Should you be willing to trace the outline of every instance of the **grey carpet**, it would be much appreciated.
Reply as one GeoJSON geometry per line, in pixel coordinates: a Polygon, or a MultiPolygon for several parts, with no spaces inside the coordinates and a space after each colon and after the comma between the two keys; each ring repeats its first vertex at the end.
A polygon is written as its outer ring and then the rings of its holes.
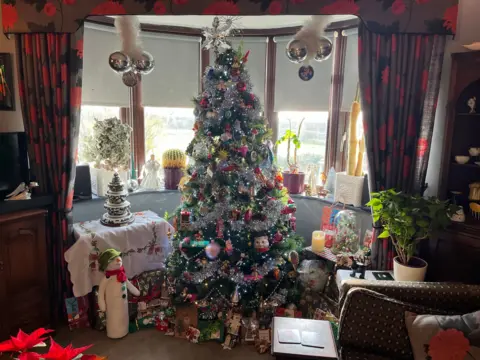
{"type": "Polygon", "coordinates": [[[154,329],[150,329],[144,330],[128,335],[124,338],[119,340],[113,340],[108,338],[105,333],[90,329],[79,329],[72,331],[64,328],[59,331],[55,337],[55,341],[59,342],[63,346],[67,346],[71,341],[75,347],[84,346],[90,344],[95,344],[92,348],[84,353],[95,354],[102,356],[107,356],[109,360],[208,360],[228,358],[230,360],[238,360],[242,359],[257,360],[270,360],[274,358],[268,354],[258,354],[253,345],[239,345],[231,350],[223,350],[220,344],[215,342],[210,342],[199,344],[193,344],[184,339],[180,339],[168,336],[154,329]]]}

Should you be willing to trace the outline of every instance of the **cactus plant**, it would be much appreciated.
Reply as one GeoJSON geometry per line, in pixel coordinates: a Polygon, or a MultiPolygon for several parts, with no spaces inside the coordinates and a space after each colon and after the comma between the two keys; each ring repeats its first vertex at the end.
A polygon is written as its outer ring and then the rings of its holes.
{"type": "Polygon", "coordinates": [[[165,151],[162,156],[162,165],[164,169],[182,169],[186,167],[186,157],[185,153],[181,150],[177,149],[171,149],[166,151],[165,151]]]}

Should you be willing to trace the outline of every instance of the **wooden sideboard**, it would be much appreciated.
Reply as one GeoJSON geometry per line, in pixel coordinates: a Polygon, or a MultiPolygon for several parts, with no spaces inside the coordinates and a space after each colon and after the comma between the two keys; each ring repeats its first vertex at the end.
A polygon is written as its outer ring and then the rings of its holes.
{"type": "Polygon", "coordinates": [[[0,215],[0,340],[17,333],[19,329],[29,332],[39,327],[47,327],[50,323],[50,307],[48,273],[46,223],[47,209],[34,209],[0,215]]]}

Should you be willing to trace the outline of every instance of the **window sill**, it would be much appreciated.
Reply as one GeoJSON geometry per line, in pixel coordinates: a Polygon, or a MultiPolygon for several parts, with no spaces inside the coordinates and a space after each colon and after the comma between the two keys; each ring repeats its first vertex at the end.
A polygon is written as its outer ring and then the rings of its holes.
{"type": "Polygon", "coordinates": [[[320,201],[321,202],[330,205],[336,204],[337,207],[345,207],[345,209],[360,212],[364,212],[369,213],[371,212],[370,208],[365,206],[357,207],[349,205],[344,205],[341,203],[336,203],[332,200],[327,199],[318,197],[316,196],[308,196],[300,194],[291,194],[291,196],[294,200],[297,199],[304,199],[320,201]]]}

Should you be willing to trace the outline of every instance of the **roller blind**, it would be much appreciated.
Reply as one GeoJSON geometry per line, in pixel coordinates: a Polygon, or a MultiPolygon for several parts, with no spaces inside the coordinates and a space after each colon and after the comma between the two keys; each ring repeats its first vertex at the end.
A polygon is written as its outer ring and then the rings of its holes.
{"type": "Polygon", "coordinates": [[[144,49],[152,54],[155,60],[155,68],[151,74],[142,77],[142,94],[144,106],[161,107],[185,107],[189,108],[193,107],[192,98],[198,94],[200,90],[200,37],[184,36],[165,34],[160,34],[141,32],[141,38],[144,49]]]}
{"type": "Polygon", "coordinates": [[[275,87],[275,111],[328,111],[331,80],[333,55],[328,59],[322,62],[310,61],[310,65],[314,68],[314,77],[309,81],[302,81],[297,74],[301,64],[295,64],[289,61],[285,53],[286,46],[293,36],[286,37],[275,37],[277,51],[276,56],[275,87]]]}
{"type": "Polygon", "coordinates": [[[114,73],[109,67],[108,60],[110,54],[121,49],[121,43],[114,27],[102,26],[89,23],[85,23],[84,36],[83,69],[82,98],[82,104],[91,105],[114,106],[129,106],[128,88],[122,83],[121,76],[114,73]]]}
{"type": "Polygon", "coordinates": [[[356,29],[352,30],[343,31],[347,38],[346,53],[345,58],[345,62],[344,83],[343,90],[342,111],[350,111],[352,102],[355,98],[357,86],[359,80],[358,65],[358,33],[356,29]]]}
{"type": "MultiPolygon", "coordinates": [[[[259,97],[263,108],[264,104],[265,80],[266,72],[266,62],[267,42],[267,38],[263,37],[239,37],[241,36],[229,39],[234,49],[237,49],[241,44],[243,47],[243,52],[246,53],[249,49],[250,52],[246,66],[252,82],[254,94],[259,97]]],[[[210,52],[210,64],[213,65],[215,60],[213,49],[210,52]]]]}

